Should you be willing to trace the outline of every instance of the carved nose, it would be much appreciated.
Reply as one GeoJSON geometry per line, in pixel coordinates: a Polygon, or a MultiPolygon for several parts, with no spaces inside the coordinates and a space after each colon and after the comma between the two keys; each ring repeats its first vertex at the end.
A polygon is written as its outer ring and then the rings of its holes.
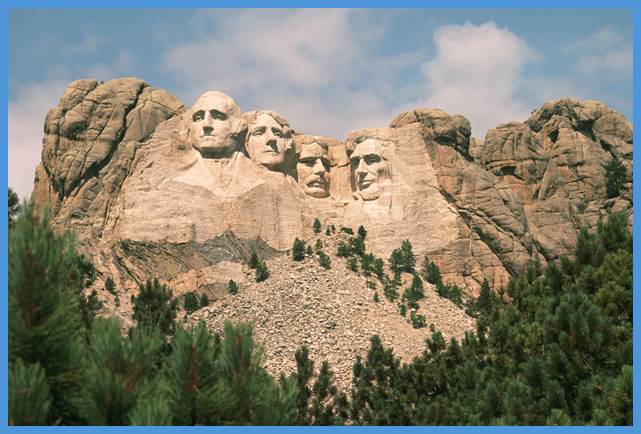
{"type": "Polygon", "coordinates": [[[267,147],[271,148],[275,150],[276,148],[277,143],[275,139],[276,138],[271,138],[266,142],[267,147]]]}
{"type": "Polygon", "coordinates": [[[325,173],[325,168],[323,164],[320,160],[319,161],[318,159],[313,168],[313,173],[317,174],[321,174],[325,173]]]}
{"type": "Polygon", "coordinates": [[[203,129],[204,136],[205,135],[211,135],[211,134],[213,131],[213,127],[208,126],[204,126],[203,129]]]}
{"type": "Polygon", "coordinates": [[[359,163],[356,170],[356,173],[362,174],[367,173],[366,166],[367,165],[363,162],[365,161],[361,159],[360,161],[359,159],[359,163]]]}

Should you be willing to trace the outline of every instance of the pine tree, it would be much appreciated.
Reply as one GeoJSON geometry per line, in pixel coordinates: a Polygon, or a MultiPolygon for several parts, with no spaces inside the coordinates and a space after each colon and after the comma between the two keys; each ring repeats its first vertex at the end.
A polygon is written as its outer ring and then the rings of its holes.
{"type": "Polygon", "coordinates": [[[8,188],[8,224],[9,228],[13,227],[15,220],[19,214],[21,208],[20,201],[18,196],[12,188],[8,188]]]}
{"type": "Polygon", "coordinates": [[[385,275],[384,272],[384,263],[382,259],[378,257],[374,259],[373,264],[373,269],[375,274],[378,278],[378,279],[382,281],[385,275]]]}
{"type": "Polygon", "coordinates": [[[11,364],[8,375],[8,383],[9,425],[44,425],[48,423],[51,403],[51,399],[49,389],[45,372],[42,368],[39,363],[27,365],[19,357],[11,364]]]}
{"type": "Polygon", "coordinates": [[[365,240],[367,233],[366,228],[365,230],[364,226],[360,225],[357,231],[358,236],[363,240],[365,240]]]}
{"type": "Polygon", "coordinates": [[[350,270],[356,272],[358,271],[358,264],[356,258],[352,257],[349,257],[347,261],[347,265],[350,270]]]}
{"type": "Polygon", "coordinates": [[[199,301],[195,293],[196,292],[191,291],[184,294],[184,304],[183,306],[187,314],[193,313],[194,311],[198,310],[199,306],[199,301]]]}
{"type": "Polygon", "coordinates": [[[297,369],[295,375],[297,386],[297,425],[308,425],[310,422],[308,406],[311,395],[311,390],[309,386],[311,379],[313,376],[313,363],[309,358],[309,349],[305,346],[303,346],[295,352],[295,357],[297,369]]]}
{"type": "Polygon", "coordinates": [[[320,264],[323,268],[328,269],[332,268],[331,267],[331,261],[329,257],[325,253],[321,251],[319,254],[319,258],[320,264]]]}
{"type": "Polygon", "coordinates": [[[166,399],[170,415],[172,415],[172,424],[179,425],[197,425],[204,424],[221,405],[216,390],[216,384],[219,379],[219,373],[216,365],[218,358],[216,341],[208,332],[205,323],[200,321],[195,327],[189,330],[178,328],[172,344],[172,349],[167,357],[162,370],[159,376],[158,387],[153,397],[161,396],[166,399]]]}
{"type": "Polygon", "coordinates": [[[307,245],[306,247],[305,254],[310,257],[313,256],[314,252],[311,245],[307,245]]]}
{"type": "Polygon", "coordinates": [[[110,277],[108,277],[105,282],[105,286],[104,286],[107,291],[113,295],[116,295],[116,286],[112,278],[110,277]]]}
{"type": "Polygon", "coordinates": [[[313,225],[313,227],[314,233],[319,234],[321,231],[321,223],[318,218],[315,218],[313,225]]]}
{"type": "Polygon", "coordinates": [[[370,276],[371,274],[374,260],[374,256],[371,254],[365,254],[361,256],[361,265],[363,272],[364,276],[370,276]]]}
{"type": "Polygon", "coordinates": [[[204,291],[201,295],[199,302],[200,306],[201,307],[205,307],[209,306],[209,299],[206,293],[204,291]]]}
{"type": "Polygon", "coordinates": [[[129,336],[123,336],[121,323],[117,320],[97,318],[94,324],[91,335],[86,364],[83,371],[83,381],[84,397],[82,405],[82,414],[89,423],[96,425],[125,425],[129,423],[129,412],[133,410],[138,398],[149,386],[155,376],[160,355],[164,342],[158,325],[148,328],[144,326],[133,329],[129,336]]]}
{"type": "Polygon", "coordinates": [[[137,326],[152,329],[158,327],[163,335],[173,335],[175,328],[175,322],[178,306],[178,299],[173,298],[173,293],[172,289],[159,283],[157,279],[147,281],[145,285],[141,285],[138,296],[131,296],[133,311],[133,319],[137,321],[137,326]]]}
{"type": "Polygon", "coordinates": [[[259,258],[256,251],[254,250],[253,250],[251,255],[250,258],[248,265],[250,269],[256,269],[256,266],[257,268],[259,262],[259,258]]]}
{"type": "MultiPolygon", "coordinates": [[[[80,364],[84,339],[86,333],[79,304],[82,288],[78,273],[78,256],[71,238],[66,235],[56,235],[48,225],[49,215],[46,211],[38,210],[30,204],[23,208],[9,235],[8,258],[8,311],[12,313],[8,317],[9,369],[13,369],[19,358],[25,366],[39,365],[45,375],[51,398],[49,422],[80,423],[77,404],[81,401],[80,392],[80,364]]],[[[18,423],[18,416],[8,415],[18,423]]],[[[26,368],[33,373],[35,368],[26,368]]]]}
{"type": "Polygon", "coordinates": [[[606,194],[608,198],[613,198],[619,196],[620,192],[624,188],[627,177],[627,170],[618,157],[614,156],[604,167],[605,171],[605,178],[606,194]]]}
{"type": "Polygon", "coordinates": [[[332,233],[329,227],[327,227],[325,233],[326,236],[330,236],[332,233]]]}
{"type": "Polygon", "coordinates": [[[261,282],[267,279],[270,275],[265,261],[259,261],[256,271],[255,278],[256,282],[261,282]]]}
{"type": "Polygon", "coordinates": [[[297,238],[295,238],[292,249],[292,259],[296,261],[300,261],[304,259],[305,255],[305,242],[297,238]]]}
{"type": "Polygon", "coordinates": [[[227,286],[228,286],[228,292],[233,295],[238,293],[238,287],[235,281],[231,279],[230,279],[227,286]]]}

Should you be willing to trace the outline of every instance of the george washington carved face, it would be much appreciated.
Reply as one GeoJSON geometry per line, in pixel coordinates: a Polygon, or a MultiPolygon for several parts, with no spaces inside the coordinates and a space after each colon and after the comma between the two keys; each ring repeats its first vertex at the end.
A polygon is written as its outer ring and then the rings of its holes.
{"type": "Polygon", "coordinates": [[[313,142],[302,145],[298,159],[297,167],[298,183],[302,190],[308,195],[317,198],[324,198],[329,196],[329,175],[330,161],[328,155],[327,145],[321,144],[317,142],[313,142]]]}
{"type": "Polygon", "coordinates": [[[227,158],[240,149],[240,137],[244,131],[245,123],[242,119],[240,110],[232,98],[220,92],[209,91],[199,97],[193,106],[189,114],[189,139],[193,147],[199,151],[204,158],[227,158]]]}
{"type": "Polygon", "coordinates": [[[381,145],[377,140],[371,139],[368,139],[358,144],[350,157],[351,170],[353,187],[356,195],[367,201],[376,199],[381,195],[384,185],[389,182],[389,171],[387,163],[381,153],[381,145]]]}
{"type": "Polygon", "coordinates": [[[280,171],[284,162],[286,152],[292,145],[291,130],[286,120],[272,112],[252,112],[244,116],[248,124],[248,131],[245,146],[247,152],[250,158],[257,163],[271,170],[280,171]]]}

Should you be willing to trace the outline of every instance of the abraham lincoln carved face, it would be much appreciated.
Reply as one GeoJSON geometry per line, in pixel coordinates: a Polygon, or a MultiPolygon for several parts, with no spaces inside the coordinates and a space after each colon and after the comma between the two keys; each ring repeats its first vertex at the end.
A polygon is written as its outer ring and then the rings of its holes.
{"type": "Polygon", "coordinates": [[[382,193],[384,186],[389,183],[390,179],[389,170],[387,163],[381,152],[381,145],[377,140],[371,139],[367,139],[357,145],[350,157],[352,180],[355,195],[366,201],[378,199],[382,193]]]}

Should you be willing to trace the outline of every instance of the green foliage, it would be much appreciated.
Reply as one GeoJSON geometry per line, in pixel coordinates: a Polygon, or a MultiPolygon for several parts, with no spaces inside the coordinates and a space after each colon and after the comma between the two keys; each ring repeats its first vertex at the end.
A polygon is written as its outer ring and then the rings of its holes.
{"type": "Polygon", "coordinates": [[[115,306],[118,307],[120,306],[120,299],[118,295],[116,295],[114,299],[115,306]]]}
{"type": "Polygon", "coordinates": [[[227,286],[228,288],[228,292],[233,295],[238,293],[238,287],[235,281],[231,279],[230,279],[227,286]]]}
{"type": "Polygon", "coordinates": [[[321,231],[321,223],[318,218],[315,218],[313,225],[313,229],[316,234],[319,234],[321,231]]]}
{"type": "Polygon", "coordinates": [[[51,400],[45,372],[42,368],[39,363],[33,364],[26,364],[19,358],[11,364],[8,374],[9,425],[44,425],[48,422],[51,400]]]}
{"type": "Polygon", "coordinates": [[[319,239],[317,239],[315,245],[315,250],[316,254],[320,254],[321,253],[323,248],[323,244],[321,240],[319,239]]]}
{"type": "Polygon", "coordinates": [[[356,272],[358,272],[358,263],[356,259],[357,258],[351,257],[347,259],[347,265],[350,270],[356,272]]]}
{"type": "Polygon", "coordinates": [[[619,158],[614,156],[604,167],[605,171],[605,180],[606,194],[608,198],[612,198],[617,197],[624,188],[627,177],[627,170],[619,158]]]}
{"type": "Polygon", "coordinates": [[[319,261],[321,266],[326,269],[330,269],[331,267],[331,261],[328,255],[327,256],[324,252],[320,251],[319,256],[319,261]]]}
{"type": "Polygon", "coordinates": [[[417,275],[413,275],[413,280],[411,286],[404,291],[402,299],[406,302],[409,307],[413,309],[418,309],[418,303],[417,303],[420,299],[424,298],[423,285],[421,278],[417,275]]]}
{"type": "Polygon", "coordinates": [[[398,307],[399,307],[399,312],[401,316],[405,317],[407,312],[407,307],[404,303],[400,303],[398,307]]]}
{"type": "Polygon", "coordinates": [[[253,250],[249,260],[248,265],[250,269],[256,269],[260,261],[257,252],[254,250],[253,250]]]}
{"type": "Polygon", "coordinates": [[[399,272],[413,272],[415,265],[415,257],[412,250],[412,246],[409,240],[404,240],[402,243],[400,248],[394,250],[391,255],[389,259],[389,265],[391,270],[396,273],[399,272]]]}
{"type": "Polygon", "coordinates": [[[141,327],[134,329],[128,337],[122,335],[122,325],[117,320],[97,318],[94,322],[83,378],[84,398],[82,402],[82,414],[89,423],[96,425],[125,425],[129,423],[128,413],[134,408],[138,398],[146,389],[155,375],[161,350],[164,342],[157,325],[151,328],[141,327]]]}
{"type": "Polygon", "coordinates": [[[200,305],[200,307],[204,307],[209,306],[209,299],[206,293],[204,292],[203,292],[200,297],[199,303],[200,305]]]}
{"type": "Polygon", "coordinates": [[[304,259],[305,255],[305,242],[297,238],[295,238],[295,240],[293,244],[292,253],[292,259],[296,261],[300,261],[304,259]]]}
{"type": "MultiPolygon", "coordinates": [[[[79,273],[79,256],[75,249],[73,240],[67,235],[56,235],[48,225],[49,213],[27,205],[22,210],[9,234],[8,249],[8,309],[11,313],[8,318],[9,370],[19,358],[27,366],[38,364],[45,374],[51,397],[50,418],[49,423],[59,419],[62,423],[80,423],[78,412],[80,385],[79,370],[86,330],[79,299],[84,299],[82,283],[84,279],[79,273]]],[[[35,368],[29,368],[33,373],[35,368]]]]}
{"type": "Polygon", "coordinates": [[[20,212],[21,206],[20,201],[18,196],[12,188],[8,188],[8,224],[9,228],[13,227],[16,219],[20,212]]]}
{"type": "Polygon", "coordinates": [[[313,256],[314,252],[311,245],[307,245],[306,247],[305,254],[308,256],[313,256]]]}
{"type": "Polygon", "coordinates": [[[361,256],[361,267],[365,276],[370,276],[373,269],[373,265],[375,258],[373,254],[365,254],[361,256]]]}
{"type": "Polygon", "coordinates": [[[410,322],[413,328],[417,329],[426,327],[426,325],[425,316],[421,314],[417,314],[415,310],[410,310],[410,322]]]}
{"type": "Polygon", "coordinates": [[[161,285],[157,279],[147,281],[145,285],[140,286],[138,296],[132,296],[131,298],[133,309],[133,319],[137,321],[137,327],[143,327],[147,329],[155,329],[157,326],[163,335],[173,335],[176,325],[175,321],[178,307],[178,299],[173,298],[173,290],[165,285],[161,285]]]}
{"type": "Polygon", "coordinates": [[[115,295],[116,295],[116,286],[112,278],[108,276],[105,282],[105,288],[110,294],[115,295]]]}
{"type": "Polygon", "coordinates": [[[259,261],[257,268],[256,266],[255,281],[257,282],[261,282],[265,280],[269,277],[270,274],[265,261],[259,261]]]}
{"type": "Polygon", "coordinates": [[[327,226],[325,233],[326,236],[330,236],[332,233],[330,228],[328,227],[327,226]]]}
{"type": "Polygon", "coordinates": [[[361,225],[360,225],[357,231],[358,237],[362,239],[363,240],[365,240],[367,233],[366,229],[361,225]]]}
{"type": "Polygon", "coordinates": [[[423,271],[426,281],[430,283],[435,285],[442,284],[441,275],[439,267],[433,262],[429,261],[428,257],[425,255],[423,265],[423,271]]]}
{"type": "Polygon", "coordinates": [[[346,227],[341,227],[340,230],[341,231],[349,235],[353,235],[354,233],[352,228],[346,227]]]}
{"type": "Polygon", "coordinates": [[[385,279],[383,283],[383,291],[386,298],[390,301],[395,301],[399,296],[397,289],[401,282],[399,274],[395,274],[394,279],[385,279]]]}
{"type": "Polygon", "coordinates": [[[189,314],[194,312],[200,308],[199,300],[195,292],[191,291],[185,293],[183,303],[184,310],[189,314]]]}
{"type": "Polygon", "coordinates": [[[382,259],[378,257],[374,259],[373,264],[373,270],[375,274],[381,282],[383,280],[385,276],[384,269],[384,263],[382,259]]]}
{"type": "Polygon", "coordinates": [[[379,301],[380,303],[380,299],[378,293],[378,292],[375,292],[374,294],[373,301],[378,303],[379,301]]]}

